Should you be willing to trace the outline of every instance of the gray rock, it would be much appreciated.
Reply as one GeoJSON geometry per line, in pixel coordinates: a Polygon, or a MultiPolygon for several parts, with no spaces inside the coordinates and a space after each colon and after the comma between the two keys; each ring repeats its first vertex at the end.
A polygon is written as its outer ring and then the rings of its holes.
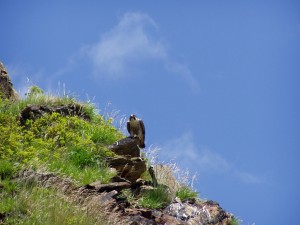
{"type": "Polygon", "coordinates": [[[170,215],[181,221],[185,224],[225,224],[229,223],[230,219],[232,215],[228,213],[227,213],[216,203],[211,201],[207,201],[199,204],[197,203],[193,204],[185,203],[173,203],[164,209],[163,213],[170,215]]]}
{"type": "Polygon", "coordinates": [[[104,194],[105,195],[101,195],[100,200],[99,198],[100,202],[114,201],[113,196],[117,195],[118,193],[118,191],[114,190],[113,190],[109,192],[104,194]]]}

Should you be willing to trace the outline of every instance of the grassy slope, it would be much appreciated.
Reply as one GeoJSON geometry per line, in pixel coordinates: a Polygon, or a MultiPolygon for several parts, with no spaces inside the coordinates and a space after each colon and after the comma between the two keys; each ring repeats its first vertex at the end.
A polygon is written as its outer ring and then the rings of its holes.
{"type": "Polygon", "coordinates": [[[104,147],[123,137],[121,133],[113,127],[109,122],[104,120],[102,116],[96,113],[92,105],[88,104],[83,104],[85,112],[93,119],[89,122],[77,117],[67,116],[65,117],[55,113],[47,115],[34,121],[28,120],[25,126],[21,126],[17,119],[20,112],[27,105],[51,105],[76,104],[75,99],[67,97],[59,98],[43,94],[37,91],[28,94],[27,98],[15,103],[3,102],[0,103],[0,133],[2,134],[0,138],[0,159],[10,163],[16,169],[29,165],[33,165],[38,167],[42,165],[51,171],[58,171],[75,179],[81,184],[86,184],[98,180],[105,183],[109,182],[111,176],[116,175],[104,163],[103,158],[113,154],[104,147]]]}
{"type": "Polygon", "coordinates": [[[92,104],[83,103],[84,111],[93,119],[89,122],[77,117],[64,117],[58,114],[54,113],[38,119],[34,121],[27,121],[26,126],[21,126],[17,119],[19,114],[23,108],[30,104],[35,105],[64,105],[78,103],[75,99],[68,97],[57,97],[43,94],[41,90],[34,86],[29,93],[26,98],[14,103],[7,101],[0,100],[0,202],[0,218],[5,216],[5,223],[10,224],[45,224],[44,221],[49,221],[49,224],[95,224],[94,220],[85,218],[88,217],[81,211],[72,206],[63,199],[58,197],[52,198],[56,191],[33,186],[29,187],[15,183],[12,178],[20,169],[29,168],[37,169],[42,168],[48,171],[58,172],[63,176],[71,177],[78,185],[82,185],[90,183],[97,180],[103,183],[108,183],[112,177],[116,175],[116,171],[109,168],[105,163],[104,158],[114,154],[104,147],[123,137],[122,133],[113,127],[109,121],[105,121],[101,115],[97,114],[95,109],[92,104]]]}
{"type": "MultiPolygon", "coordinates": [[[[112,177],[116,175],[116,171],[109,168],[105,163],[104,158],[114,154],[104,147],[123,137],[122,133],[113,127],[110,121],[106,121],[101,115],[97,114],[93,104],[82,103],[84,110],[92,119],[88,122],[78,117],[64,116],[54,113],[32,121],[30,120],[22,127],[18,121],[18,114],[28,105],[64,105],[78,103],[75,99],[67,96],[57,97],[43,94],[43,91],[36,87],[32,87],[26,98],[16,102],[11,102],[0,100],[0,197],[0,224],[1,216],[5,218],[4,223],[11,224],[44,224],[46,220],[53,224],[101,224],[105,222],[88,218],[86,214],[67,202],[62,198],[58,197],[56,191],[34,186],[29,186],[15,183],[12,179],[19,169],[30,168],[37,169],[42,168],[71,178],[79,185],[87,184],[97,180],[107,184],[112,177]]],[[[165,190],[159,189],[147,193],[136,201],[142,206],[150,208],[158,208],[171,201],[165,190]]],[[[180,189],[177,195],[183,198],[193,197],[197,194],[185,188],[182,192],[180,189]]]]}

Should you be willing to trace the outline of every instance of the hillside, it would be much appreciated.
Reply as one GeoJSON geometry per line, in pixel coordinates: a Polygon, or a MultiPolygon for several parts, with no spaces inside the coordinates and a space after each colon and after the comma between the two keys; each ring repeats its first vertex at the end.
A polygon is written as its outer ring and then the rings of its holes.
{"type": "Polygon", "coordinates": [[[0,63],[0,187],[0,224],[208,224],[239,224],[233,215],[223,210],[217,202],[200,199],[197,193],[185,183],[175,180],[171,165],[151,165],[145,155],[139,148],[137,139],[126,136],[112,125],[112,120],[104,117],[98,113],[93,104],[79,101],[70,96],[56,96],[48,94],[36,86],[30,87],[25,98],[20,98],[14,90],[4,65],[0,63]]]}

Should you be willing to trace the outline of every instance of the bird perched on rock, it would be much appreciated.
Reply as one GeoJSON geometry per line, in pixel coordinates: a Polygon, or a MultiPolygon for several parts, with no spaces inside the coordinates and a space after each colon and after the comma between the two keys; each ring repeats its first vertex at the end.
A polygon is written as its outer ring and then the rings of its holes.
{"type": "Polygon", "coordinates": [[[145,127],[143,121],[135,116],[136,115],[131,115],[128,122],[127,123],[127,129],[130,135],[130,137],[138,137],[139,139],[139,147],[141,148],[145,148],[145,127]]]}

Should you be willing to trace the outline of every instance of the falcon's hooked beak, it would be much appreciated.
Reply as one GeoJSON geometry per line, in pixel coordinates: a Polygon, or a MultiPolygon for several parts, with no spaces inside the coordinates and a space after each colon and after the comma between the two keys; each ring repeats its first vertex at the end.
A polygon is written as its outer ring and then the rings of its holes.
{"type": "Polygon", "coordinates": [[[133,114],[132,114],[129,119],[131,121],[132,120],[136,120],[136,116],[133,114]]]}

